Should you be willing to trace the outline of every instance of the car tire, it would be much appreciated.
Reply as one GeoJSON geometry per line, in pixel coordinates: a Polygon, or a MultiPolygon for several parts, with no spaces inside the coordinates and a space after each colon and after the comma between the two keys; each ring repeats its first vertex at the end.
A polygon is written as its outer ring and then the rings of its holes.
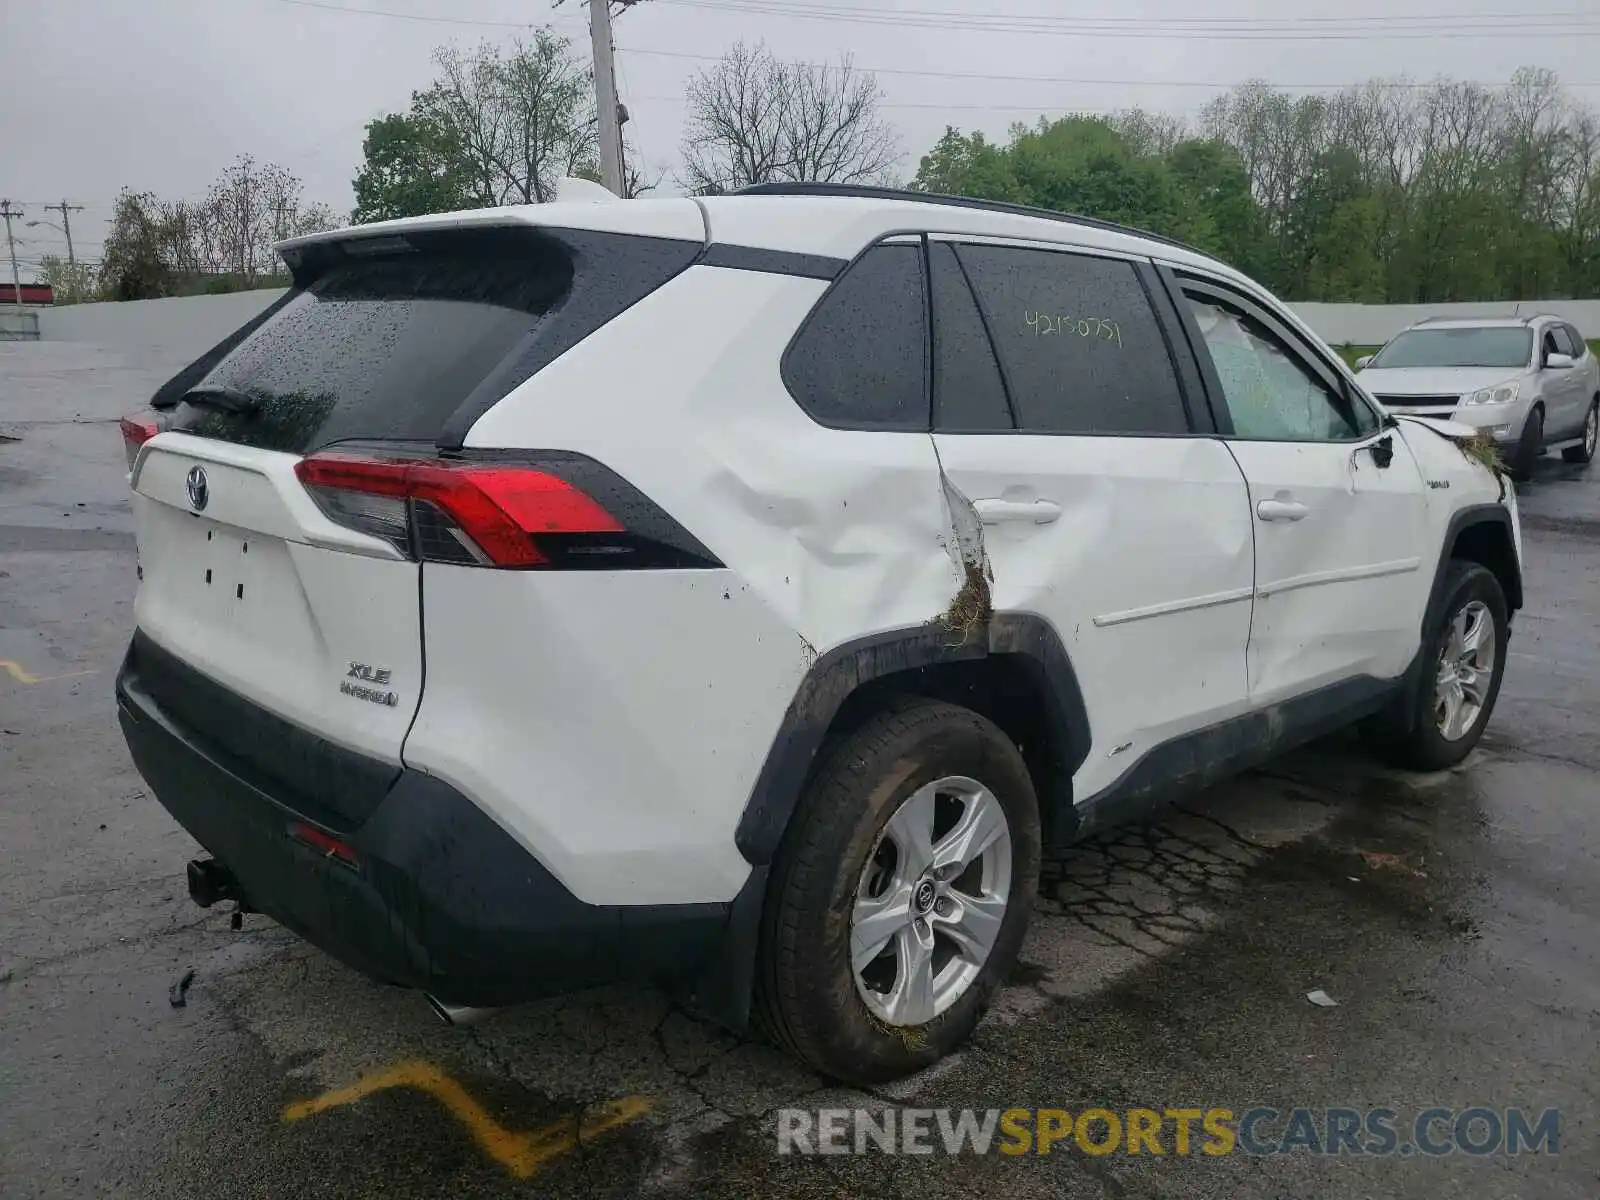
{"type": "Polygon", "coordinates": [[[1564,448],[1561,454],[1565,462],[1578,464],[1586,464],[1594,458],[1597,443],[1600,439],[1600,396],[1597,396],[1588,408],[1582,432],[1582,441],[1577,445],[1564,448]]]}
{"type": "Polygon", "coordinates": [[[1363,724],[1363,733],[1391,762],[1414,770],[1441,771],[1462,761],[1475,748],[1494,709],[1507,659],[1509,624],[1507,601],[1496,575],[1478,563],[1453,558],[1447,566],[1423,645],[1421,675],[1408,711],[1394,709],[1363,724]],[[1449,687],[1445,670],[1447,660],[1455,660],[1457,685],[1463,681],[1462,669],[1472,669],[1482,676],[1473,688],[1449,687]],[[1456,639],[1464,631],[1479,648],[1469,661],[1468,647],[1456,639]],[[1454,708],[1452,698],[1460,701],[1462,708],[1454,708]]]}
{"type": "Polygon", "coordinates": [[[1536,405],[1530,412],[1525,422],[1521,437],[1511,459],[1510,466],[1512,473],[1523,481],[1531,478],[1537,461],[1544,452],[1544,410],[1536,405]]]}
{"type": "Polygon", "coordinates": [[[1035,789],[1018,748],[995,724],[977,713],[953,705],[916,700],[892,706],[826,746],[773,864],[768,886],[756,984],[757,1023],[774,1041],[828,1078],[861,1086],[899,1078],[935,1063],[967,1039],[1016,960],[1036,891],[1040,851],[1040,823],[1035,789]],[[918,852],[900,847],[926,816],[932,853],[945,846],[944,872],[954,871],[963,835],[985,841],[999,814],[1003,827],[967,870],[938,879],[916,869],[918,852]],[[877,935],[893,927],[881,952],[873,953],[877,935]],[[980,931],[988,942],[986,956],[976,951],[980,931]],[[928,963],[926,976],[906,962],[928,963]],[[1003,908],[995,909],[1003,883],[1003,908]]]}

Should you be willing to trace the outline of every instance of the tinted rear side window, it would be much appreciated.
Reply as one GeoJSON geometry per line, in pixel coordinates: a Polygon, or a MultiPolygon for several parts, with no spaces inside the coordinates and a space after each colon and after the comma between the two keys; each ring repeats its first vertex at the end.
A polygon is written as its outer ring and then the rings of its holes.
{"type": "Polygon", "coordinates": [[[1000,371],[984,323],[951,245],[936,242],[929,245],[934,322],[934,391],[935,429],[947,432],[977,432],[1008,431],[1014,428],[1000,371]]]}
{"type": "Polygon", "coordinates": [[[898,244],[872,247],[840,278],[814,309],[784,357],[783,374],[788,389],[809,415],[822,424],[859,428],[926,430],[929,426],[927,371],[927,314],[920,245],[898,244]]]}
{"type": "Polygon", "coordinates": [[[231,389],[254,400],[256,411],[240,414],[197,403],[178,403],[171,427],[204,436],[298,454],[350,439],[457,443],[473,419],[552,359],[689,264],[699,244],[578,231],[520,228],[419,233],[389,240],[383,254],[361,255],[359,240],[317,249],[332,259],[260,326],[219,357],[209,354],[164,387],[154,403],[171,404],[190,387],[231,389]]]}
{"type": "Polygon", "coordinates": [[[1166,342],[1132,263],[1071,253],[985,245],[962,245],[957,249],[995,343],[1021,429],[1040,432],[1114,434],[1183,434],[1189,431],[1181,396],[1166,342]]]}

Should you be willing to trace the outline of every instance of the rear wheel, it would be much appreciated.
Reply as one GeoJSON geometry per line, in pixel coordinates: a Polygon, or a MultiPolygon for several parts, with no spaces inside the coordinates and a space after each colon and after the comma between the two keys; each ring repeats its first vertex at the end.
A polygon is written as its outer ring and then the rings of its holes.
{"type": "Polygon", "coordinates": [[[1461,762],[1478,743],[1493,709],[1505,670],[1509,627],[1506,600],[1498,579],[1483,565],[1458,559],[1450,561],[1442,586],[1441,597],[1426,640],[1422,679],[1410,714],[1396,713],[1374,719],[1363,728],[1370,738],[1398,764],[1421,770],[1441,770],[1461,762]]]}
{"type": "Polygon", "coordinates": [[[874,717],[829,748],[788,831],[770,880],[758,978],[758,1015],[773,1038],[826,1076],[863,1085],[899,1077],[934,1063],[966,1039],[1016,959],[1036,889],[1041,838],[1033,784],[1017,748],[996,725],[974,712],[947,704],[918,701],[874,717]]]}
{"type": "Polygon", "coordinates": [[[1567,462],[1581,464],[1591,462],[1596,452],[1597,442],[1600,438],[1600,397],[1596,397],[1589,406],[1582,432],[1582,440],[1580,444],[1567,447],[1562,451],[1562,457],[1567,462]]]}

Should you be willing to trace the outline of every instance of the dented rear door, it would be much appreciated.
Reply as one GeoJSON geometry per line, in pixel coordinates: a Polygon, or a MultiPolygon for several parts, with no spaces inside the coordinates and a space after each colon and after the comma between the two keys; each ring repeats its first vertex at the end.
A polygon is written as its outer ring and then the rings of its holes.
{"type": "Polygon", "coordinates": [[[1191,434],[1177,378],[1135,262],[1021,245],[930,244],[935,332],[935,440],[953,515],[980,544],[996,610],[1040,613],[1054,624],[1074,665],[1091,720],[1091,749],[1073,784],[1079,799],[1098,793],[1158,744],[1243,712],[1247,705],[1246,658],[1252,608],[1253,550],[1246,481],[1221,441],[1191,434]]]}

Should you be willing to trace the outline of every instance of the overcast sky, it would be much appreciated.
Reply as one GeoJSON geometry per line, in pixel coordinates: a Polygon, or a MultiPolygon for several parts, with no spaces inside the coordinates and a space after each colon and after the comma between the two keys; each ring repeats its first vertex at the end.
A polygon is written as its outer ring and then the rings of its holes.
{"type": "MultiPolygon", "coordinates": [[[[1190,114],[1224,86],[1255,77],[1296,88],[1344,84],[1374,76],[1453,77],[1503,83],[1520,64],[1554,68],[1578,99],[1600,104],[1600,9],[1594,0],[1535,0],[1532,14],[1507,0],[1356,0],[1354,7],[1317,0],[1224,0],[1200,7],[1187,0],[1125,0],[1111,5],[1073,6],[1042,0],[646,0],[617,19],[619,90],[633,117],[628,132],[656,171],[676,166],[684,81],[740,39],[763,40],[785,57],[817,61],[851,51],[860,67],[913,73],[878,75],[905,152],[900,171],[907,179],[946,123],[1002,134],[1010,121],[1070,110],[1105,110],[1136,105],[1190,114]]],[[[406,106],[411,92],[432,80],[430,54],[439,43],[509,39],[521,24],[551,23],[587,52],[586,10],[575,0],[553,8],[549,0],[0,0],[0,73],[6,92],[0,127],[0,196],[22,202],[27,219],[61,220],[41,207],[65,198],[86,208],[72,218],[80,255],[97,255],[114,195],[123,187],[198,198],[223,166],[241,151],[281,164],[304,180],[306,197],[348,212],[365,121],[406,106]]],[[[59,232],[18,226],[25,261],[63,250],[59,232]]]]}

